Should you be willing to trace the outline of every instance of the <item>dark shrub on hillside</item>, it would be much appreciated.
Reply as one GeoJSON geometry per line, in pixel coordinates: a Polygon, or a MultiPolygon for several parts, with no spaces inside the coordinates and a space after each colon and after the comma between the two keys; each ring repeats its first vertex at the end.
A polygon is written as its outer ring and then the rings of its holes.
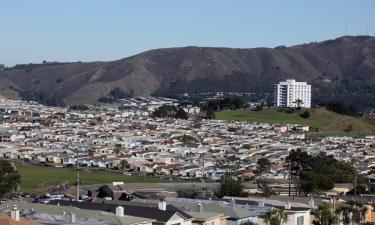
{"type": "Polygon", "coordinates": [[[327,108],[327,109],[337,113],[342,114],[353,116],[357,116],[358,114],[358,113],[357,109],[353,106],[348,106],[344,104],[341,102],[332,102],[328,103],[320,104],[322,106],[327,108]]]}
{"type": "Polygon", "coordinates": [[[295,109],[291,108],[286,108],[284,111],[287,113],[294,113],[295,111],[295,109]]]}
{"type": "Polygon", "coordinates": [[[306,110],[307,111],[305,111],[302,113],[300,113],[300,117],[304,118],[305,119],[309,118],[310,116],[310,112],[306,110]]]}
{"type": "Polygon", "coordinates": [[[109,96],[110,94],[114,99],[118,100],[116,99],[120,99],[128,97],[128,96],[124,91],[117,87],[113,89],[109,92],[109,96]]]}
{"type": "Polygon", "coordinates": [[[99,98],[98,101],[98,102],[105,103],[112,103],[115,101],[111,98],[109,98],[107,97],[103,96],[99,98]]]}

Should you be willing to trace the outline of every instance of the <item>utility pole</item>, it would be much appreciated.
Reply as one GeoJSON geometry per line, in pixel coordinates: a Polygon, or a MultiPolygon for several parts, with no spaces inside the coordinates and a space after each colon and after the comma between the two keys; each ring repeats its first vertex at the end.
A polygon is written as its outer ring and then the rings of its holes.
{"type": "Polygon", "coordinates": [[[288,194],[290,198],[291,195],[291,162],[289,159],[288,177],[288,194]]]}
{"type": "Polygon", "coordinates": [[[204,167],[205,159],[203,159],[202,170],[202,197],[205,198],[205,194],[206,190],[205,186],[204,173],[204,167]]]}
{"type": "Polygon", "coordinates": [[[77,157],[76,164],[76,199],[78,202],[79,198],[80,192],[79,190],[80,188],[79,184],[80,186],[80,179],[79,168],[80,170],[79,165],[79,154],[78,149],[77,147],[76,154],[76,159],[77,157]]]}
{"type": "Polygon", "coordinates": [[[354,169],[355,169],[354,173],[355,171],[354,178],[354,195],[356,199],[357,193],[357,170],[354,164],[354,169]]]}

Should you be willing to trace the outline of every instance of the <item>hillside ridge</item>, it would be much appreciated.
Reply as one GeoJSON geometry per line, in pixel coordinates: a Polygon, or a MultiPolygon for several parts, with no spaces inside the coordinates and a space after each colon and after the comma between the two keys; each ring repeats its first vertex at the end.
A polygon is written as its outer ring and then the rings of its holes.
{"type": "Polygon", "coordinates": [[[345,36],[331,40],[295,45],[290,47],[280,46],[273,48],[239,48],[197,47],[193,46],[172,48],[154,49],[115,61],[104,62],[70,63],[55,63],[11,68],[0,72],[0,95],[9,98],[19,98],[64,104],[97,104],[100,97],[107,96],[114,88],[119,88],[129,95],[157,95],[168,96],[176,94],[224,91],[253,92],[262,95],[273,92],[273,85],[279,81],[290,78],[311,83],[313,88],[313,102],[318,103],[326,101],[339,101],[363,109],[375,109],[375,37],[369,36],[345,36]]]}

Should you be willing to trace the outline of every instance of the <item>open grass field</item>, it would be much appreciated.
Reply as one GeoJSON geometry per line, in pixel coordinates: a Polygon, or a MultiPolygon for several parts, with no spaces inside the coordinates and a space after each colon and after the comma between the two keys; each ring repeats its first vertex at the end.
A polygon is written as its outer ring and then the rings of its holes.
{"type": "Polygon", "coordinates": [[[297,124],[308,125],[312,128],[309,134],[312,135],[375,135],[375,121],[358,118],[342,115],[320,108],[312,108],[308,110],[311,116],[309,118],[305,119],[299,116],[300,113],[304,111],[304,109],[293,113],[280,112],[275,109],[264,109],[260,111],[243,110],[225,111],[217,112],[215,115],[218,120],[235,120],[253,122],[276,124],[297,124]],[[351,129],[347,128],[351,127],[351,129]]]}
{"type": "MultiPolygon", "coordinates": [[[[51,186],[58,185],[64,183],[68,183],[71,185],[75,185],[75,179],[76,173],[74,169],[70,168],[56,168],[48,167],[30,166],[26,165],[16,164],[16,166],[21,176],[21,191],[26,192],[32,193],[37,192],[42,192],[42,190],[51,186]]],[[[130,176],[126,176],[121,174],[117,174],[100,172],[92,172],[80,171],[81,185],[99,184],[106,183],[110,183],[114,181],[121,181],[125,183],[155,183],[168,182],[168,180],[164,179],[148,177],[130,176]]]]}

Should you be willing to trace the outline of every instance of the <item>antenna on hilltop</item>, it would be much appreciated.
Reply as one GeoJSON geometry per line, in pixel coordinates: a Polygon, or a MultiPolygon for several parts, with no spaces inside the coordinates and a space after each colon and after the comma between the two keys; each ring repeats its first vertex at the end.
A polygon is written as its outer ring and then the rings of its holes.
{"type": "Polygon", "coordinates": [[[367,24],[366,27],[366,35],[369,36],[369,29],[367,24]]]}

